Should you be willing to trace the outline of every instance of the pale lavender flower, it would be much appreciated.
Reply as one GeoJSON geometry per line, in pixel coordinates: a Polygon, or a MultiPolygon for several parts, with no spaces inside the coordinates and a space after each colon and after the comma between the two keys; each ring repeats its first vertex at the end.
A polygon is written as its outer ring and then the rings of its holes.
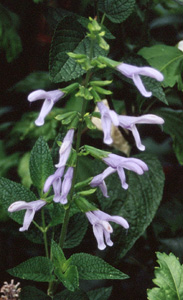
{"type": "Polygon", "coordinates": [[[71,151],[72,145],[74,134],[74,129],[69,129],[67,133],[60,148],[59,153],[59,160],[58,164],[54,165],[58,168],[65,166],[68,159],[71,151]]]}
{"type": "Polygon", "coordinates": [[[23,227],[20,228],[19,231],[23,231],[28,230],[28,229],[30,225],[33,220],[35,213],[36,212],[42,208],[47,203],[43,200],[35,200],[37,201],[28,202],[22,201],[18,201],[11,204],[8,209],[9,212],[14,212],[22,210],[26,210],[25,217],[24,215],[23,227]]]}
{"type": "Polygon", "coordinates": [[[106,244],[109,246],[113,246],[113,243],[110,238],[110,235],[113,231],[113,229],[109,222],[114,222],[120,225],[126,229],[130,228],[128,223],[123,217],[119,216],[112,216],[99,210],[94,210],[96,211],[92,211],[86,212],[86,215],[90,223],[92,224],[93,228],[93,232],[95,237],[97,241],[98,247],[100,250],[104,250],[106,248],[106,244]]]}
{"type": "Polygon", "coordinates": [[[114,171],[117,171],[119,177],[121,181],[121,184],[124,189],[126,189],[128,188],[128,184],[126,182],[126,178],[125,174],[124,169],[130,170],[138,174],[138,175],[142,175],[145,171],[148,171],[148,167],[142,160],[135,158],[127,158],[114,154],[111,153],[107,156],[109,157],[104,157],[103,160],[109,167],[113,168],[114,171]]]}
{"type": "Polygon", "coordinates": [[[74,170],[73,167],[69,167],[66,173],[65,174],[64,179],[62,185],[62,189],[60,198],[58,200],[61,204],[65,204],[69,201],[67,201],[67,197],[70,191],[72,185],[73,171],[74,170]]]}
{"type": "Polygon", "coordinates": [[[55,90],[46,92],[45,90],[41,90],[41,89],[33,92],[28,95],[28,100],[29,102],[33,102],[39,100],[45,99],[43,104],[39,115],[35,122],[35,123],[37,126],[41,126],[44,124],[44,120],[45,118],[49,113],[54,105],[64,94],[63,92],[59,90],[55,90]]]}
{"type": "Polygon", "coordinates": [[[103,171],[105,172],[102,172],[102,173],[95,176],[90,183],[91,187],[94,187],[99,186],[100,190],[101,189],[103,196],[107,198],[109,197],[107,191],[107,187],[104,180],[105,178],[116,171],[114,168],[108,167],[108,168],[103,171]]]}
{"type": "Polygon", "coordinates": [[[100,111],[101,115],[102,126],[104,134],[104,143],[109,144],[111,144],[113,141],[111,137],[111,129],[112,123],[116,126],[121,126],[121,127],[126,129],[131,130],[135,140],[137,148],[142,151],[146,149],[144,145],[142,145],[139,133],[137,129],[136,124],[163,124],[164,120],[160,117],[152,114],[149,114],[137,117],[129,116],[124,116],[116,114],[114,110],[110,110],[102,101],[97,103],[97,105],[100,111]]]}
{"type": "Polygon", "coordinates": [[[56,202],[59,202],[59,200],[61,193],[61,189],[62,183],[61,179],[63,175],[65,167],[66,166],[64,166],[57,169],[54,174],[50,175],[47,179],[44,185],[44,186],[43,190],[45,194],[46,193],[48,192],[51,186],[53,186],[54,196],[53,200],[56,202]]]}
{"type": "Polygon", "coordinates": [[[148,92],[145,88],[140,76],[141,75],[153,78],[157,80],[158,81],[163,81],[164,79],[163,75],[157,70],[151,67],[139,67],[124,63],[120,63],[116,68],[117,70],[125,76],[132,79],[137,88],[144,97],[150,97],[152,96],[152,92],[148,92]]]}

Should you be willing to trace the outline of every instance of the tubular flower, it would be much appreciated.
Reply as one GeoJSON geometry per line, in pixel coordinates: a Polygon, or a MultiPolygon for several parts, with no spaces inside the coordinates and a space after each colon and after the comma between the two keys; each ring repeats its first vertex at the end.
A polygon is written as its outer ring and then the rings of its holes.
{"type": "Polygon", "coordinates": [[[120,126],[131,131],[134,137],[136,144],[137,148],[142,151],[146,149],[144,145],[142,145],[139,133],[137,129],[136,124],[163,124],[164,120],[160,117],[152,114],[149,114],[137,117],[129,116],[125,116],[116,114],[115,111],[111,110],[101,101],[97,105],[100,111],[101,115],[102,126],[104,134],[104,143],[109,144],[111,144],[113,141],[111,137],[111,129],[112,123],[116,126],[120,126]],[[114,116],[116,117],[111,117],[114,116]]]}
{"type": "Polygon", "coordinates": [[[74,134],[74,129],[69,129],[67,133],[60,148],[59,153],[59,160],[58,164],[54,165],[58,168],[62,168],[61,167],[65,166],[68,159],[71,151],[72,145],[74,134]]]}
{"type": "Polygon", "coordinates": [[[59,90],[55,90],[46,92],[45,90],[41,90],[41,89],[33,92],[28,95],[28,100],[29,102],[33,102],[38,100],[45,99],[43,104],[39,115],[35,122],[35,123],[37,126],[41,126],[44,124],[44,120],[45,118],[49,113],[54,105],[64,94],[63,92],[59,90]]]}
{"type": "Polygon", "coordinates": [[[107,198],[109,197],[107,191],[107,187],[104,180],[106,177],[115,172],[115,169],[110,167],[108,167],[108,168],[104,170],[105,171],[100,174],[95,176],[90,183],[91,187],[94,187],[99,186],[100,190],[101,189],[103,196],[107,198]]]}
{"type": "Polygon", "coordinates": [[[113,231],[113,229],[109,222],[114,222],[120,225],[126,229],[130,228],[128,223],[125,219],[120,216],[112,216],[103,212],[99,210],[94,210],[96,211],[92,211],[86,212],[86,215],[90,223],[92,224],[93,228],[93,232],[95,237],[97,241],[98,247],[100,250],[104,250],[106,248],[106,244],[109,246],[113,246],[113,243],[110,238],[110,235],[113,231]],[[105,243],[104,241],[105,239],[105,243]]]}
{"type": "Polygon", "coordinates": [[[54,196],[53,200],[56,202],[59,202],[59,200],[61,193],[61,188],[62,184],[61,179],[63,175],[65,167],[65,166],[58,168],[55,172],[55,173],[49,176],[46,181],[43,189],[44,193],[47,193],[52,185],[53,186],[54,196]]]}
{"type": "Polygon", "coordinates": [[[153,78],[157,80],[158,81],[163,81],[164,79],[163,75],[157,70],[153,68],[149,67],[139,67],[124,63],[120,63],[116,68],[117,70],[125,76],[132,79],[135,85],[140,92],[144,97],[150,97],[152,96],[152,92],[147,91],[145,88],[140,76],[141,75],[153,78]]]}
{"type": "Polygon", "coordinates": [[[134,158],[127,158],[117,155],[110,153],[108,156],[108,157],[103,158],[103,160],[107,165],[113,169],[113,172],[112,170],[108,172],[108,175],[114,172],[116,170],[121,181],[121,184],[124,189],[126,189],[128,188],[128,184],[126,182],[126,178],[125,174],[124,169],[130,170],[138,174],[138,175],[142,175],[145,171],[148,171],[148,167],[142,160],[134,158]]]}
{"type": "Polygon", "coordinates": [[[70,191],[72,183],[73,173],[73,169],[74,171],[73,167],[69,167],[66,173],[65,174],[64,179],[62,184],[62,188],[61,195],[57,202],[60,202],[61,204],[65,204],[69,201],[67,201],[67,197],[70,191]]]}
{"type": "Polygon", "coordinates": [[[23,231],[28,230],[28,229],[30,225],[33,220],[35,213],[36,212],[42,208],[47,203],[43,200],[35,200],[37,201],[28,202],[22,201],[18,201],[11,204],[8,209],[9,212],[13,212],[23,210],[25,209],[26,211],[24,218],[23,225],[24,226],[20,228],[19,231],[23,231]]]}

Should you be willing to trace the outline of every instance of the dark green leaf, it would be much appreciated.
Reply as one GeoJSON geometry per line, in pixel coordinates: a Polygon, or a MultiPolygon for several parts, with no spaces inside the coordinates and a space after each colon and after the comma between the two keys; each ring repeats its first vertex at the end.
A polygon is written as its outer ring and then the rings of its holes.
{"type": "Polygon", "coordinates": [[[54,276],[52,275],[53,269],[53,265],[51,261],[48,258],[39,256],[30,259],[20,264],[14,268],[13,269],[9,269],[8,272],[10,275],[24,279],[37,281],[40,282],[49,282],[54,280],[54,276]]]}
{"type": "Polygon", "coordinates": [[[120,199],[123,199],[112,203],[111,207],[109,210],[111,214],[115,214],[120,215],[127,219],[129,223],[130,227],[127,233],[117,225],[115,230],[116,238],[118,245],[120,249],[120,257],[124,256],[128,250],[132,247],[135,242],[143,233],[147,227],[151,222],[157,210],[159,205],[162,198],[164,183],[164,176],[162,168],[159,162],[156,158],[151,155],[144,154],[140,154],[135,157],[142,160],[147,163],[149,170],[144,174],[140,176],[133,172],[129,172],[128,181],[129,187],[127,191],[121,190],[121,195],[120,199]],[[123,202],[125,198],[124,205],[123,202]]]}
{"type": "Polygon", "coordinates": [[[127,19],[132,12],[133,12],[135,3],[135,0],[99,0],[99,9],[106,14],[106,15],[112,22],[116,23],[120,23],[127,19]]]}
{"type": "Polygon", "coordinates": [[[18,57],[18,56],[22,50],[22,45],[21,40],[17,32],[17,31],[19,24],[19,19],[17,15],[6,8],[1,4],[0,5],[0,48],[2,48],[6,53],[6,58],[8,62],[11,62],[18,57]]]}
{"type": "Polygon", "coordinates": [[[19,299],[24,300],[48,300],[51,298],[48,296],[40,290],[32,286],[27,286],[23,288],[21,292],[21,298],[19,299]]]}
{"type": "Polygon", "coordinates": [[[84,291],[78,290],[74,292],[68,291],[69,290],[65,290],[60,293],[54,296],[53,300],[89,300],[88,296],[87,295],[84,291]]]}
{"type": "Polygon", "coordinates": [[[88,292],[87,293],[89,297],[89,300],[108,300],[110,296],[112,291],[112,287],[109,287],[105,288],[100,288],[93,290],[92,290],[88,292]]]}
{"type": "Polygon", "coordinates": [[[159,287],[157,288],[153,288],[147,292],[149,300],[164,300],[168,299],[175,300],[179,300],[183,299],[183,265],[180,265],[178,258],[177,258],[171,253],[168,255],[164,253],[157,252],[157,258],[158,258],[157,262],[159,263],[160,267],[156,267],[155,272],[155,274],[156,278],[152,281],[159,287]]]}
{"type": "MultiPolygon", "coordinates": [[[[19,201],[24,201],[28,202],[36,200],[36,197],[34,193],[22,186],[22,185],[4,178],[0,178],[0,200],[2,205],[5,210],[7,210],[10,205],[14,202],[19,201]]],[[[19,211],[21,212],[15,212],[11,214],[9,214],[11,218],[20,224],[22,224],[23,217],[25,212],[23,211],[19,211]]]]}
{"type": "Polygon", "coordinates": [[[14,90],[17,92],[28,93],[34,90],[39,89],[47,89],[45,90],[51,89],[52,85],[53,85],[49,78],[49,74],[48,72],[39,71],[31,73],[22,80],[16,83],[10,90],[14,90]]]}
{"type": "Polygon", "coordinates": [[[40,190],[38,191],[42,191],[45,182],[49,175],[51,175],[54,171],[52,159],[48,145],[42,137],[40,137],[37,141],[31,152],[30,163],[30,173],[33,184],[40,190]]]}
{"type": "MultiPolygon", "coordinates": [[[[85,73],[85,70],[81,68],[79,64],[75,62],[75,60],[67,55],[68,52],[72,52],[80,54],[84,54],[89,55],[90,49],[90,40],[86,37],[86,32],[83,26],[77,22],[75,18],[69,17],[71,18],[64,18],[58,25],[55,32],[52,42],[50,53],[50,60],[49,64],[50,74],[52,81],[57,82],[68,81],[75,78],[79,77],[85,73]]],[[[101,55],[105,55],[106,52],[97,45],[94,48],[94,56],[101,55]]]]}
{"type": "Polygon", "coordinates": [[[66,239],[64,244],[64,248],[72,248],[78,246],[81,242],[86,232],[88,224],[85,214],[81,213],[77,213],[79,214],[76,214],[70,219],[68,231],[66,239]]]}
{"type": "Polygon", "coordinates": [[[173,147],[177,158],[180,164],[183,164],[183,110],[175,110],[168,108],[162,108],[157,111],[157,114],[162,117],[165,121],[164,125],[163,126],[163,130],[172,137],[173,141],[173,147]]]}
{"type": "Polygon", "coordinates": [[[71,256],[72,264],[76,265],[78,269],[80,279],[94,280],[103,279],[126,279],[129,277],[128,276],[110,265],[99,257],[93,256],[89,254],[83,253],[76,253],[78,254],[74,254],[71,256]]]}

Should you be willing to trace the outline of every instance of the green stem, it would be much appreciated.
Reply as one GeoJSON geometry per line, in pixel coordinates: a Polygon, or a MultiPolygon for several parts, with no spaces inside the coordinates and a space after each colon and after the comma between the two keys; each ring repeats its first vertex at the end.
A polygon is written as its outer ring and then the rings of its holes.
{"type": "Polygon", "coordinates": [[[47,236],[47,232],[45,222],[44,209],[41,210],[42,221],[43,231],[42,229],[43,235],[43,236],[45,248],[46,257],[49,258],[48,245],[47,236]]]}
{"type": "Polygon", "coordinates": [[[102,17],[102,19],[100,24],[101,26],[104,22],[106,14],[104,13],[102,17]]]}

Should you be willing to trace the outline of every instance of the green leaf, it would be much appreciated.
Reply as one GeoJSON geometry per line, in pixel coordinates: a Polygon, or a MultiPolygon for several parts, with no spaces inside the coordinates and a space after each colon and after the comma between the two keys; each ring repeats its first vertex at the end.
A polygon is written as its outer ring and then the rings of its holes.
{"type": "Polygon", "coordinates": [[[53,275],[52,276],[53,269],[53,265],[51,261],[48,258],[39,256],[30,259],[20,264],[14,268],[10,269],[7,271],[10,275],[24,279],[29,280],[31,280],[41,282],[49,282],[54,280],[55,279],[53,275]]]}
{"type": "Polygon", "coordinates": [[[108,300],[110,296],[112,291],[112,287],[109,287],[105,288],[100,288],[87,292],[88,297],[89,295],[89,300],[108,300]]]}
{"type": "Polygon", "coordinates": [[[183,52],[178,49],[178,48],[170,46],[164,45],[154,45],[156,46],[142,48],[138,53],[140,55],[144,57],[152,67],[156,68],[164,74],[164,79],[163,83],[164,87],[173,87],[177,82],[179,90],[183,90],[183,82],[181,76],[182,72],[183,60],[183,52]]]}
{"type": "Polygon", "coordinates": [[[76,266],[70,265],[69,261],[66,261],[66,259],[62,250],[59,245],[52,240],[52,256],[54,267],[54,272],[56,275],[64,285],[65,287],[71,291],[73,291],[79,287],[79,281],[78,272],[76,266]]]}
{"type": "Polygon", "coordinates": [[[125,255],[128,250],[132,247],[135,242],[143,233],[147,227],[151,222],[158,208],[162,198],[164,185],[164,174],[160,163],[157,158],[150,155],[144,154],[140,154],[135,157],[142,160],[148,165],[149,170],[140,176],[133,172],[129,172],[129,187],[122,197],[126,196],[127,197],[122,208],[120,201],[118,208],[116,206],[116,213],[119,207],[119,212],[129,223],[130,227],[127,233],[123,231],[123,235],[118,225],[117,230],[119,230],[118,235],[119,242],[121,239],[120,255],[121,257],[125,255]]]}
{"type": "Polygon", "coordinates": [[[120,279],[120,280],[129,278],[127,277],[129,276],[125,274],[113,267],[103,260],[101,258],[84,253],[76,253],[78,254],[74,254],[71,256],[72,262],[72,264],[76,265],[78,269],[80,279],[94,280],[105,279],[120,279]]]}
{"type": "Polygon", "coordinates": [[[31,152],[30,163],[30,173],[33,184],[40,190],[38,191],[42,191],[45,182],[49,175],[51,175],[54,171],[52,159],[49,148],[43,137],[40,137],[37,141],[33,148],[31,152]]]}
{"type": "Polygon", "coordinates": [[[178,259],[171,253],[168,255],[164,253],[157,252],[157,256],[158,260],[157,261],[160,266],[161,267],[156,267],[155,272],[155,274],[156,278],[152,281],[159,287],[157,288],[151,288],[153,289],[147,291],[148,297],[149,300],[169,300],[167,299],[175,300],[179,300],[183,299],[183,265],[181,265],[178,259]]]}
{"type": "Polygon", "coordinates": [[[37,299],[42,300],[48,300],[51,298],[48,296],[40,290],[32,286],[27,286],[25,287],[21,290],[21,300],[33,300],[37,299]]]}
{"type": "MultiPolygon", "coordinates": [[[[7,210],[10,205],[14,202],[19,201],[27,201],[25,202],[35,201],[36,199],[36,197],[34,193],[22,186],[22,185],[5,178],[0,178],[0,200],[2,205],[5,210],[7,210]]],[[[9,214],[10,217],[18,223],[21,224],[25,213],[24,211],[19,211],[21,212],[14,212],[13,214],[9,214]]]]}
{"type": "Polygon", "coordinates": [[[17,31],[19,24],[19,19],[17,15],[6,8],[1,4],[0,5],[0,48],[6,51],[6,58],[9,63],[13,61],[13,60],[17,58],[22,50],[22,45],[21,40],[17,32],[17,31]]]}
{"type": "Polygon", "coordinates": [[[142,77],[142,80],[145,85],[145,86],[147,90],[152,92],[153,96],[154,96],[159,100],[164,103],[168,105],[168,100],[167,102],[166,96],[164,92],[162,86],[161,88],[161,83],[152,78],[148,77],[142,77]]]}
{"type": "Polygon", "coordinates": [[[61,292],[54,296],[53,300],[90,300],[87,295],[84,291],[78,290],[74,292],[68,291],[69,290],[65,290],[61,292]]]}
{"type": "MultiPolygon", "coordinates": [[[[49,64],[50,74],[52,81],[57,82],[67,81],[78,78],[86,72],[79,64],[75,62],[75,60],[67,55],[67,52],[72,52],[80,54],[84,54],[89,55],[90,49],[90,42],[89,38],[85,37],[86,31],[82,25],[77,22],[75,18],[69,17],[71,18],[64,18],[58,25],[55,32],[52,42],[50,53],[50,60],[49,64]]],[[[94,50],[94,56],[105,55],[106,51],[102,50],[98,45],[95,45],[94,50]]]]}
{"type": "Polygon", "coordinates": [[[114,23],[120,23],[127,19],[133,11],[134,10],[135,0],[99,0],[99,9],[104,13],[105,13],[108,18],[114,23]]]}
{"type": "Polygon", "coordinates": [[[82,213],[77,213],[79,214],[75,214],[70,220],[67,234],[66,239],[64,243],[64,248],[72,248],[78,246],[81,242],[87,230],[88,223],[86,218],[84,214],[82,213]]]}
{"type": "Polygon", "coordinates": [[[172,137],[173,141],[173,147],[177,158],[180,164],[183,164],[183,129],[182,131],[183,125],[183,110],[175,110],[168,108],[160,108],[157,112],[158,115],[162,117],[165,121],[164,125],[163,126],[163,130],[172,137]]]}

